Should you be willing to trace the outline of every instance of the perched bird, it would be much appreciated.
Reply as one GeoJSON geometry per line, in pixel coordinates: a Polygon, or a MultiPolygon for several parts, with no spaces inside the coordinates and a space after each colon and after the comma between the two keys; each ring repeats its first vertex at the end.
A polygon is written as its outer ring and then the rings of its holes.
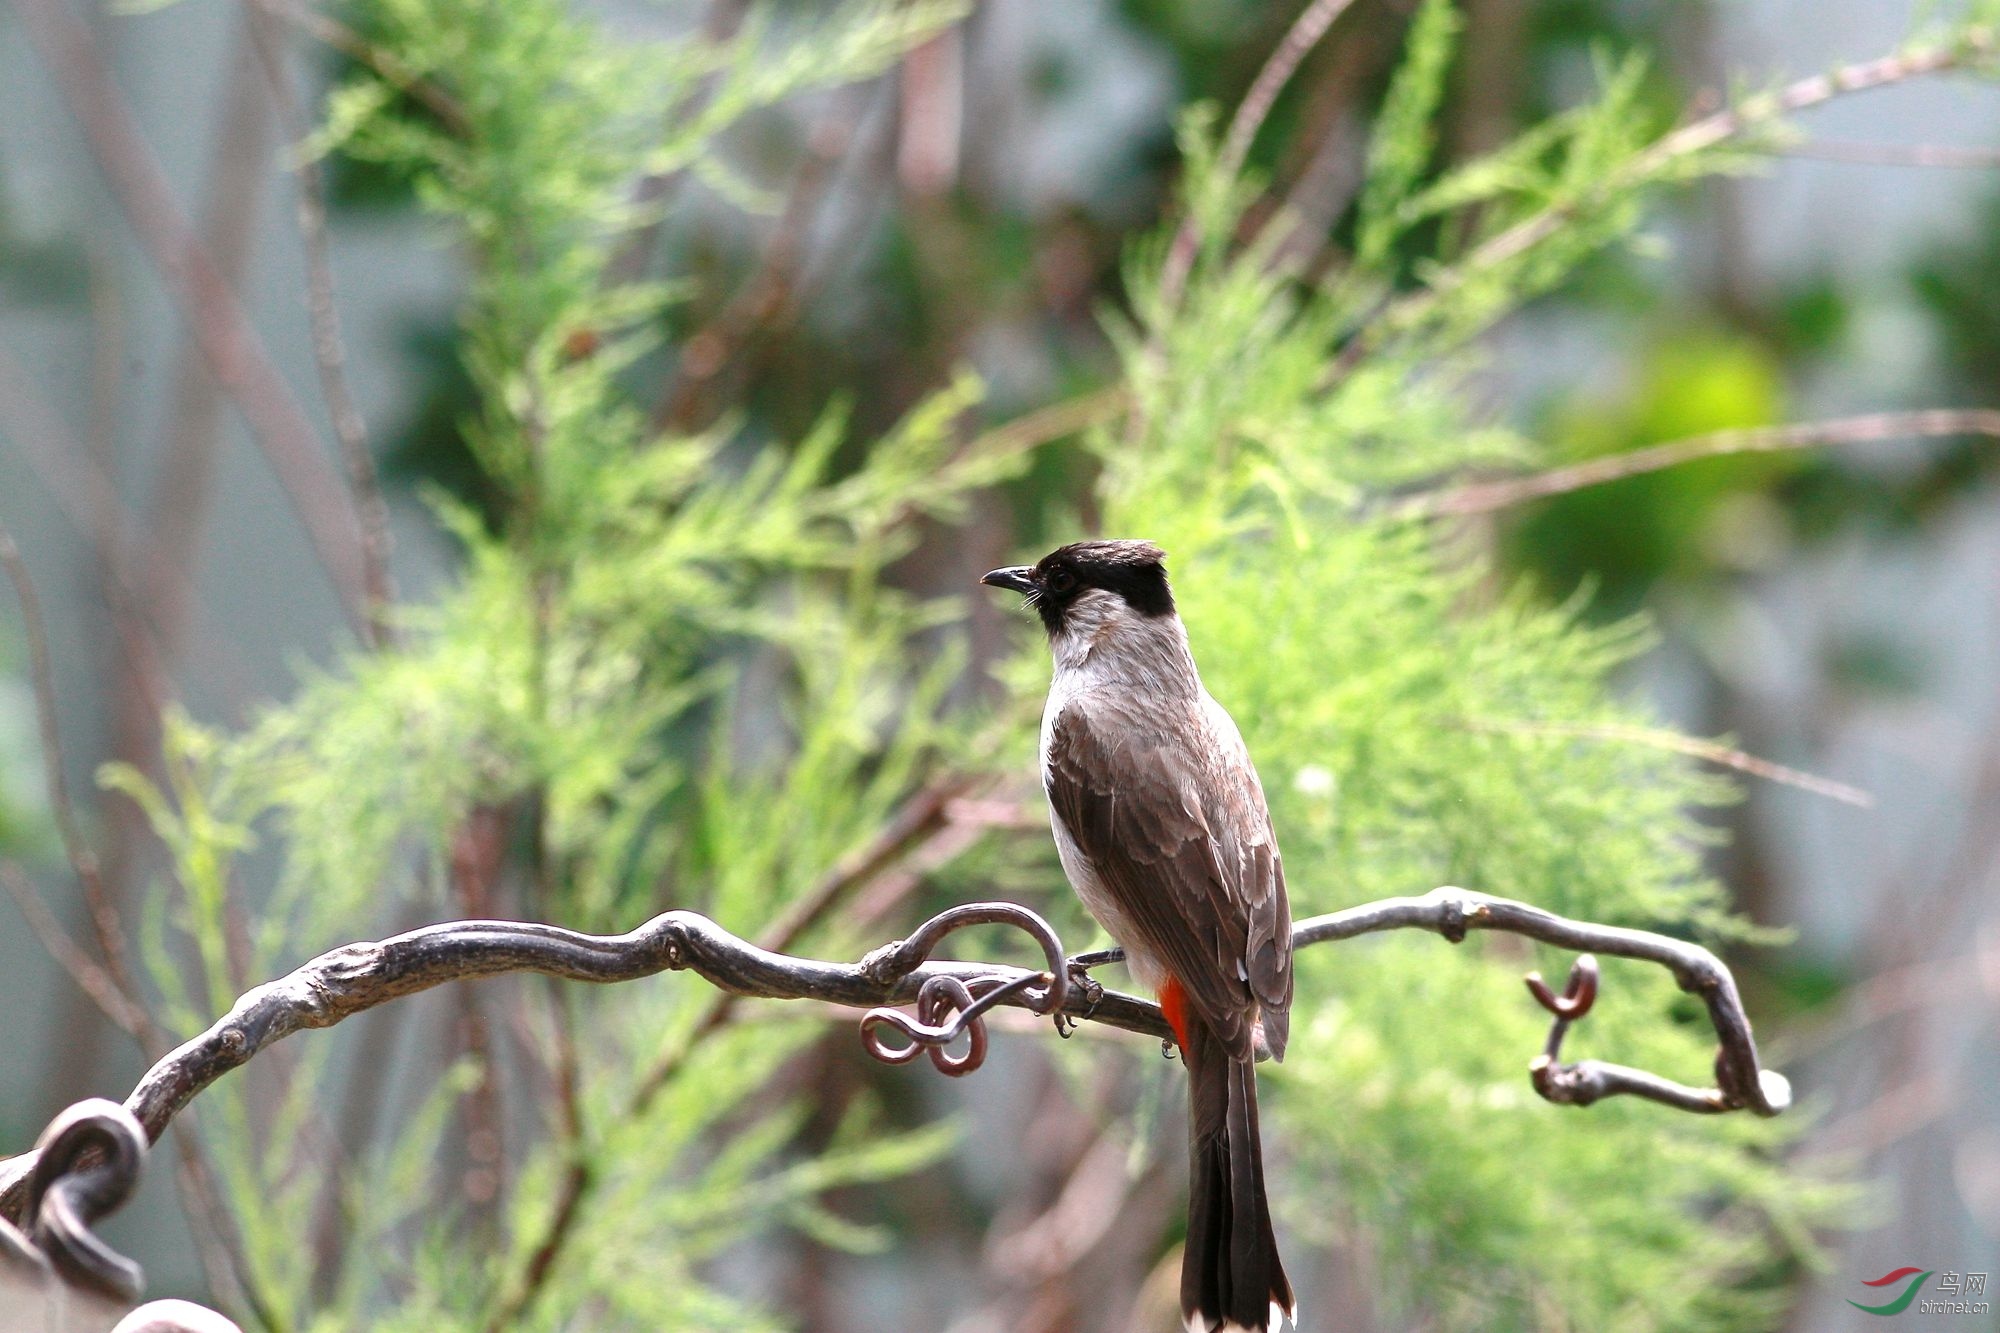
{"type": "Polygon", "coordinates": [[[1156,992],[1182,1052],[1190,1087],[1190,1202],[1181,1291],[1183,1317],[1191,1333],[1264,1333],[1297,1313],[1270,1221],[1259,1139],[1253,1059],[1259,1039],[1274,1059],[1284,1055],[1293,988],[1290,917],[1280,857],[1260,782],[1236,725],[1203,686],[1173,599],[1160,548],[1144,541],[1089,541],[1063,546],[1033,565],[993,570],[981,582],[1020,592],[1041,617],[1053,651],[1054,671],[1042,725],[1039,760],[1064,873],[1085,905],[1121,946],[1133,977],[1156,992]]]}

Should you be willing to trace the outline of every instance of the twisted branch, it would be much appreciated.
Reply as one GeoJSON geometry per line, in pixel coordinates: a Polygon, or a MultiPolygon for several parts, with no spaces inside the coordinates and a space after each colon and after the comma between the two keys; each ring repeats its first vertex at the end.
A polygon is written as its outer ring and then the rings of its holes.
{"type": "MultiPolygon", "coordinates": [[[[148,1152],[147,1134],[123,1106],[101,1099],[88,1099],[64,1109],[42,1132],[26,1187],[23,1229],[0,1218],[0,1306],[12,1320],[7,1327],[85,1328],[107,1325],[117,1308],[137,1300],[145,1283],[142,1269],[99,1236],[94,1225],[122,1206],[136,1190],[148,1152]]],[[[110,1333],[242,1333],[238,1326],[216,1312],[184,1301],[155,1301],[127,1314],[110,1333]]]]}
{"type": "MultiPolygon", "coordinates": [[[[964,1034],[983,1052],[982,1013],[1002,1003],[1058,1019],[1087,1020],[1165,1040],[1172,1034],[1156,1004],[1089,982],[1086,969],[1116,959],[1115,950],[1065,961],[1060,942],[1038,915],[1014,905],[984,902],[952,909],[854,964],[802,958],[759,948],[697,913],[672,910],[623,935],[601,937],[533,922],[456,921],[335,949],[243,995],[222,1019],[154,1064],[123,1104],[154,1142],[197,1093],[268,1046],[302,1029],[330,1027],[362,1010],[451,981],[523,971],[594,983],[630,981],[668,971],[689,971],[730,994],[771,999],[806,999],[866,1009],[867,1043],[880,1055],[907,1060],[918,1048],[939,1051],[964,1034]],[[1045,969],[1029,970],[997,964],[926,961],[945,936],[964,925],[1006,924],[1027,932],[1042,950],[1045,969]],[[915,1045],[885,1049],[872,1030],[896,1025],[915,1045]],[[924,1007],[914,1020],[879,1008],[914,1001],[924,1007]]],[[[1548,1100],[1583,1105],[1609,1095],[1632,1094],[1684,1109],[1710,1113],[1742,1109],[1775,1116],[1790,1103],[1790,1088],[1783,1076],[1760,1067],[1751,1028],[1730,971],[1710,950],[1657,933],[1572,920],[1523,903],[1446,886],[1419,897],[1388,899],[1301,921],[1294,929],[1295,949],[1390,929],[1425,929],[1459,943],[1470,930],[1499,930],[1563,947],[1656,962],[1705,1002],[1719,1039],[1715,1089],[1693,1089],[1641,1071],[1589,1062],[1536,1074],[1536,1087],[1548,1100]]],[[[0,1162],[0,1217],[19,1216],[36,1153],[0,1162]]]]}
{"type": "MultiPolygon", "coordinates": [[[[1453,887],[1442,887],[1422,896],[1386,899],[1299,922],[1294,931],[1294,948],[1391,929],[1425,928],[1456,944],[1471,930],[1490,930],[1521,935],[1563,948],[1630,958],[1666,967],[1683,989],[1703,999],[1719,1041],[1715,1068],[1718,1088],[1696,1089],[1636,1070],[1590,1062],[1568,1068],[1566,1092],[1552,1093],[1538,1073],[1535,1090],[1551,1101],[1583,1105],[1610,1095],[1636,1095],[1684,1110],[1711,1113],[1747,1109],[1766,1117],[1778,1115],[1791,1104],[1790,1082],[1780,1073],[1761,1068],[1751,1027],[1731,972],[1714,953],[1702,946],[1652,932],[1577,921],[1522,903],[1453,887]]],[[[1559,1027],[1582,1017],[1588,1002],[1566,1014],[1545,1002],[1557,1014],[1559,1027]]],[[[1561,1038],[1556,1032],[1544,1057],[1552,1063],[1561,1038]]],[[[1578,1000],[1578,987],[1573,984],[1569,1000],[1578,1000]]]]}

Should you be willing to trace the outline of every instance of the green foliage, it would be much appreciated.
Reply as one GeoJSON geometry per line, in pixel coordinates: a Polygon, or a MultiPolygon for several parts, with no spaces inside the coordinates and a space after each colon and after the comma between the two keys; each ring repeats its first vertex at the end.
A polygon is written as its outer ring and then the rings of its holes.
{"type": "Polygon", "coordinates": [[[1412,22],[1405,57],[1378,116],[1369,159],[1367,178],[1360,198],[1355,262],[1358,269],[1376,269],[1386,263],[1394,240],[1413,214],[1407,207],[1433,153],[1434,126],[1444,90],[1444,81],[1463,23],[1453,0],[1425,0],[1412,22]]]}
{"type": "MultiPolygon", "coordinates": [[[[467,433],[496,504],[486,517],[439,497],[438,517],[464,548],[462,577],[432,605],[398,610],[398,647],[348,658],[234,736],[171,721],[165,790],[120,767],[104,777],[143,806],[173,855],[179,893],[148,951],[178,1031],[201,1026],[245,984],[343,939],[467,910],[455,858],[482,818],[529,851],[503,891],[528,915],[621,930],[668,899],[754,933],[873,832],[974,725],[940,707],[960,657],[917,647],[938,613],[883,585],[883,567],[909,550],[917,519],[950,518],[969,491],[1007,475],[1016,461],[955,447],[953,428],[979,386],[951,383],[853,461],[843,412],[831,411],[794,449],[751,449],[721,430],[699,438],[652,437],[623,377],[665,292],[614,276],[611,261],[645,217],[627,203],[642,176],[690,167],[719,129],[794,92],[865,76],[960,12],[958,6],[859,4],[797,32],[758,20],[732,41],[631,46],[550,1],[507,6],[390,0],[367,7],[367,28],[455,109],[451,117],[362,76],[337,91],[318,147],[392,165],[460,233],[473,263],[462,350],[480,408],[467,433]],[[234,861],[272,838],[285,853],[277,894],[257,907],[246,953],[230,953],[234,861]]],[[[777,1327],[782,1316],[700,1284],[697,1263],[763,1226],[793,1226],[824,1242],[864,1247],[880,1240],[821,1202],[830,1189],[911,1171],[945,1150],[950,1127],[890,1135],[857,1103],[827,1143],[799,1155],[800,1106],[768,1095],[773,1077],[820,1029],[795,1014],[708,1035],[695,1022],[711,998],[697,985],[569,999],[526,996],[541,1062],[579,1061],[573,1123],[535,1137],[506,1169],[512,1186],[484,1220],[433,1204],[450,1112],[489,1072],[465,1066],[397,1096],[407,1119],[385,1159],[346,1167],[297,1148],[316,1107],[334,1103],[345,1070],[320,1047],[284,1079],[276,1127],[240,1080],[204,1098],[253,1289],[273,1327],[564,1325],[584,1307],[629,1327],[777,1327]],[[332,1294],[298,1228],[327,1189],[343,1198],[352,1229],[332,1294]],[[526,1276],[573,1174],[588,1190],[562,1261],[532,1285],[526,1276]],[[592,1033],[587,1058],[570,1054],[576,1025],[592,1033]]]]}
{"type": "MultiPolygon", "coordinates": [[[[1254,251],[1228,259],[1208,247],[1178,305],[1135,292],[1141,323],[1123,335],[1139,433],[1104,436],[1106,528],[1160,541],[1177,562],[1181,608],[1213,692],[1233,710],[1258,761],[1284,844],[1295,915],[1451,882],[1528,899],[1569,914],[1716,937],[1738,932],[1700,858],[1713,837],[1698,811],[1730,797],[1730,786],[1659,750],[1614,739],[1655,721],[1611,690],[1612,672],[1646,643],[1631,623],[1596,628],[1526,592],[1495,592],[1488,571],[1442,556],[1428,532],[1359,503],[1384,486],[1479,465],[1526,447],[1484,431],[1454,384],[1465,369],[1462,340],[1633,230],[1645,196],[1661,182],[1733,164],[1721,150],[1665,164],[1638,109],[1639,65],[1607,64],[1603,98],[1422,189],[1424,117],[1451,30],[1437,6],[1422,12],[1375,149],[1356,268],[1323,291],[1298,291],[1254,251]],[[1432,254],[1413,265],[1434,284],[1378,315],[1366,296],[1395,284],[1410,221],[1445,213],[1432,254]],[[1329,374],[1329,361],[1350,337],[1380,351],[1329,374]],[[1528,237],[1494,250],[1479,238],[1528,237]]],[[[1629,1104],[1575,1114],[1536,1103],[1519,1069],[1544,1023],[1519,994],[1520,947],[1488,939],[1448,955],[1435,942],[1398,940],[1302,955],[1293,1051],[1270,1079],[1278,1139],[1292,1160],[1289,1220],[1376,1258],[1366,1276],[1389,1323],[1442,1328],[1752,1328],[1767,1325],[1777,1293],[1761,1282],[1843,1194],[1780,1165],[1786,1124],[1687,1120],[1629,1104]]],[[[1616,967],[1585,1038],[1596,1051],[1703,1081],[1714,1038],[1685,1017],[1669,980],[1638,967],[1616,967]]],[[[1771,419],[1779,398],[1769,371],[1719,344],[1706,359],[1671,361],[1621,441],[1771,419]]],[[[1209,158],[1196,149],[1187,194],[1204,227],[1233,232],[1232,185],[1198,178],[1209,158]]]]}
{"type": "MultiPolygon", "coordinates": [[[[243,985],[342,938],[466,908],[451,890],[467,829],[493,819],[511,839],[510,906],[586,928],[624,927],[667,902],[756,934],[940,772],[1014,771],[1032,740],[1023,707],[996,734],[946,698],[963,667],[952,613],[896,592],[883,578],[925,519],[945,519],[1023,460],[954,447],[953,427],[978,390],[955,381],[879,440],[852,440],[838,409],[790,447],[653,434],[627,374],[671,289],[620,276],[641,177],[686,168],[726,182],[708,145],[724,126],[799,90],[867,75],[959,11],[943,5],[854,4],[802,31],[755,21],[731,41],[626,45],[553,0],[367,0],[361,17],[407,78],[356,76],[335,94],[317,147],[392,167],[454,229],[471,263],[461,349],[479,411],[466,430],[494,503],[488,513],[437,500],[464,570],[432,605],[398,610],[399,645],[346,660],[235,736],[174,724],[166,791],[125,770],[108,777],[145,806],[174,855],[179,894],[149,953],[184,1030],[243,985]],[[283,848],[282,886],[231,950],[231,869],[261,838],[283,848]]],[[[1131,317],[1114,329],[1131,416],[1098,435],[1104,526],[1167,546],[1198,656],[1259,760],[1285,849],[1297,915],[1454,881],[1582,916],[1726,938],[1740,931],[1702,867],[1703,810],[1731,792],[1671,753],[1589,734],[1653,721],[1611,687],[1645,630],[1595,624],[1440,551],[1435,534],[1372,503],[1386,492],[1466,469],[1542,456],[1468,402],[1469,339],[1631,234],[1660,188],[1743,163],[1736,143],[1663,151],[1641,59],[1602,58],[1599,93],[1483,159],[1436,171],[1433,127],[1460,20],[1448,0],[1425,0],[1377,131],[1348,269],[1307,288],[1258,241],[1236,248],[1251,187],[1217,172],[1212,114],[1186,117],[1184,202],[1199,246],[1185,290],[1159,290],[1165,237],[1137,248],[1127,270],[1131,317]]],[[[784,1327],[785,1313],[703,1283],[702,1260],[767,1226],[858,1249],[881,1240],[829,1208],[828,1190],[911,1171],[944,1151],[948,1129],[889,1135],[863,1107],[801,1151],[805,1110],[770,1090],[816,1029],[777,1005],[717,1028],[702,986],[670,980],[579,996],[538,990],[516,997],[536,1059],[574,1083],[514,1154],[493,1209],[432,1205],[455,1105],[492,1071],[459,1064],[398,1095],[399,1132],[373,1160],[344,1166],[295,1146],[343,1072],[333,1056],[304,1058],[253,1117],[243,1079],[206,1095],[254,1286],[277,1327],[784,1327]],[[346,1263],[317,1274],[298,1222],[331,1189],[350,1224],[346,1263]],[[575,1189],[584,1198],[544,1279],[537,1256],[575,1189]]],[[[1786,1126],[1677,1116],[1647,1104],[1568,1112],[1532,1100],[1519,1067],[1543,1026],[1519,992],[1520,947],[1397,939],[1307,951],[1291,1059],[1269,1079],[1280,1210],[1301,1235],[1369,1240],[1381,1306],[1410,1327],[1719,1329],[1763,1323],[1770,1293],[1753,1283],[1834,1197],[1778,1163],[1786,1126]]],[[[1658,975],[1616,966],[1581,1043],[1700,1082],[1712,1040],[1658,975]]],[[[1776,412],[1775,387],[1722,366],[1717,425],[1776,412]]],[[[1047,671],[1038,642],[1003,672],[1031,696],[1047,671]]],[[[1642,409],[1603,448],[1660,425],[1642,409]]],[[[1044,854],[1034,890],[1060,894],[1044,854]]]]}

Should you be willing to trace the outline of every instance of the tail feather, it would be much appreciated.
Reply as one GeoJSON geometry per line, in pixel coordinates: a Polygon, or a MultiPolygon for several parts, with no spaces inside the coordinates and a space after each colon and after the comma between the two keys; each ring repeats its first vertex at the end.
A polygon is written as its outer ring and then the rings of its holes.
{"type": "Polygon", "coordinates": [[[1295,1301],[1279,1255],[1264,1183],[1252,1061],[1233,1058],[1212,1033],[1198,1022],[1191,1025],[1184,1051],[1190,1079],[1190,1203],[1181,1295],[1183,1316],[1192,1333],[1229,1329],[1255,1333],[1280,1328],[1281,1318],[1295,1316],[1295,1301]]]}

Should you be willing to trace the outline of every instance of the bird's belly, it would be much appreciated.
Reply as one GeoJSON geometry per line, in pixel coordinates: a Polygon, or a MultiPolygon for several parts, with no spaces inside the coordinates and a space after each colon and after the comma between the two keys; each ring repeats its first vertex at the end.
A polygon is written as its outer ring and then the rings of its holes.
{"type": "Polygon", "coordinates": [[[1126,967],[1138,983],[1147,990],[1158,992],[1167,975],[1166,967],[1146,945],[1140,931],[1120,903],[1099,878],[1087,857],[1069,834],[1061,819],[1052,812],[1051,823],[1060,861],[1068,880],[1088,911],[1126,953],[1126,967]]]}

